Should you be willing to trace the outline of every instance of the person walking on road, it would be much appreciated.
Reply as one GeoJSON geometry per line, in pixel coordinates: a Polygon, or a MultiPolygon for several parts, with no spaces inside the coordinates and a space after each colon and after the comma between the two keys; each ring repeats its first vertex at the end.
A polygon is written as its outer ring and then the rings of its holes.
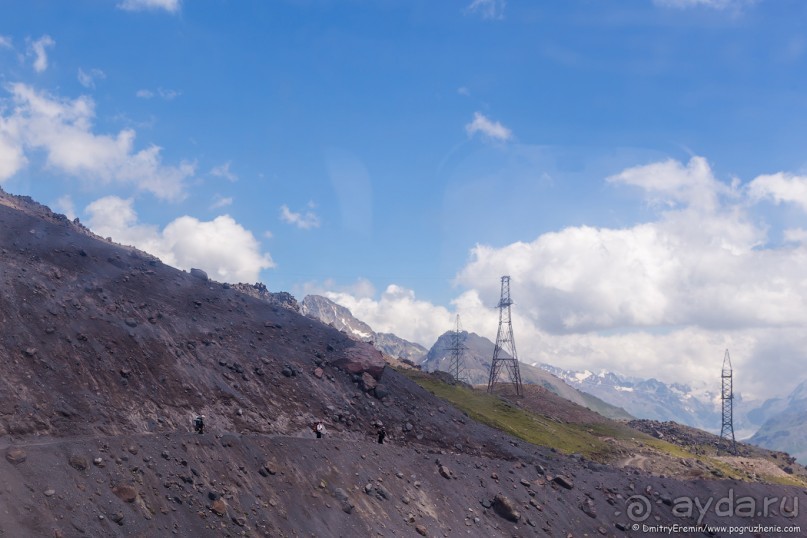
{"type": "Polygon", "coordinates": [[[194,431],[199,434],[203,434],[204,432],[204,420],[205,416],[203,415],[199,415],[195,418],[194,423],[194,431]]]}

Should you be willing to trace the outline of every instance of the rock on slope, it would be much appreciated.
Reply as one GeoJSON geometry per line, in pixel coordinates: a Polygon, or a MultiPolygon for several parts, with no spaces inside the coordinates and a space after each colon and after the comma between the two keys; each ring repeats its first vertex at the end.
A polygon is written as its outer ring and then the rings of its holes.
{"type": "MultiPolygon", "coordinates": [[[[645,491],[658,522],[692,522],[694,518],[677,518],[663,499],[680,495],[724,495],[730,486],[736,495],[802,495],[794,488],[713,482],[693,483],[632,475],[529,445],[476,422],[387,367],[375,350],[297,312],[166,266],[142,252],[106,242],[36,203],[0,192],[0,438],[0,534],[11,536],[358,536],[427,535],[524,536],[582,534],[623,535],[628,526],[626,498],[645,491]],[[190,418],[199,411],[207,415],[208,434],[188,434],[190,418]],[[377,421],[385,423],[392,444],[379,446],[370,436],[377,421]],[[308,429],[313,419],[326,421],[327,439],[316,440],[308,429]]],[[[720,518],[710,514],[705,521],[741,524],[743,518],[720,518]]],[[[773,514],[758,521],[784,524],[791,521],[773,514]]]]}

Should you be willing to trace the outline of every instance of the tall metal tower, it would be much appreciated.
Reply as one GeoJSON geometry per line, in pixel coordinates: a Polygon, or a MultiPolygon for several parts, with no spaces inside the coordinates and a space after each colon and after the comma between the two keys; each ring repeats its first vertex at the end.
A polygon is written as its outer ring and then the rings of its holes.
{"type": "Polygon", "coordinates": [[[732,454],[736,455],[737,451],[733,425],[733,370],[728,349],[725,350],[721,376],[722,382],[721,398],[722,402],[722,422],[719,446],[720,449],[724,449],[732,454]]]}
{"type": "Polygon", "coordinates": [[[502,367],[506,368],[517,395],[522,395],[523,391],[511,320],[511,307],[513,303],[510,297],[510,276],[501,276],[501,297],[498,305],[499,311],[499,324],[496,342],[490,369],[487,392],[491,393],[498,380],[502,367]],[[509,357],[504,356],[509,354],[509,357]]]}
{"type": "Polygon", "coordinates": [[[452,352],[449,367],[449,371],[458,382],[465,381],[467,378],[467,374],[465,370],[463,358],[463,352],[467,349],[463,342],[463,338],[461,337],[460,316],[456,315],[456,330],[452,333],[451,340],[451,347],[447,349],[452,352]]]}

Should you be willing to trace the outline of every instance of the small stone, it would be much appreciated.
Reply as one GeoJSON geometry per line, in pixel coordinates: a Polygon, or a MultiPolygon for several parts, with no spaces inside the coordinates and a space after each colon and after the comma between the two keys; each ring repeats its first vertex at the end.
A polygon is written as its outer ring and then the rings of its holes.
{"type": "Polygon", "coordinates": [[[69,457],[69,464],[77,470],[82,471],[86,470],[88,467],[88,463],[85,457],[78,454],[74,454],[69,457]]]}
{"type": "Polygon", "coordinates": [[[587,515],[593,519],[596,519],[597,515],[592,499],[586,499],[586,501],[582,503],[580,507],[583,512],[587,515]]]}
{"type": "Polygon", "coordinates": [[[416,531],[422,536],[428,536],[427,531],[427,529],[422,525],[417,525],[416,527],[416,531]]]}
{"type": "Polygon", "coordinates": [[[210,508],[211,511],[218,516],[221,517],[225,514],[227,510],[226,504],[220,497],[211,503],[210,508]]]}
{"type": "Polygon", "coordinates": [[[129,503],[133,503],[136,499],[138,495],[138,491],[134,486],[126,484],[121,484],[114,487],[112,491],[117,496],[123,501],[129,503]]]}
{"type": "Polygon", "coordinates": [[[54,489],[48,489],[43,492],[46,497],[51,497],[56,494],[54,489]]]}
{"type": "Polygon", "coordinates": [[[6,459],[11,463],[16,465],[25,462],[27,458],[27,454],[21,448],[11,447],[6,452],[6,459]]]}
{"type": "Polygon", "coordinates": [[[516,508],[512,500],[500,493],[494,497],[492,505],[495,512],[506,520],[513,522],[517,522],[521,517],[520,513],[516,508]]]}
{"type": "Polygon", "coordinates": [[[573,489],[574,485],[571,479],[563,475],[557,475],[553,480],[553,482],[564,488],[569,490],[573,489]]]}
{"type": "Polygon", "coordinates": [[[361,384],[363,389],[367,392],[372,391],[377,386],[377,381],[367,372],[363,372],[361,378],[361,384]]]}

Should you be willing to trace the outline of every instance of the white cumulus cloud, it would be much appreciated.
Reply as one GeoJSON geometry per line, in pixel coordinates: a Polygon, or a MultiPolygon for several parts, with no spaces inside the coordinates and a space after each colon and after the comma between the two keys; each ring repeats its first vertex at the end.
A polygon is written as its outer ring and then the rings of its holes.
{"type": "Polygon", "coordinates": [[[155,91],[148,89],[141,89],[136,92],[136,97],[144,99],[151,99],[155,97],[159,97],[166,101],[170,101],[180,96],[181,92],[177,90],[167,89],[160,87],[155,91]]]}
{"type": "Polygon", "coordinates": [[[177,13],[180,9],[180,0],[123,0],[118,4],[118,8],[129,11],[139,11],[162,10],[172,13],[177,13]]]}
{"type": "Polygon", "coordinates": [[[308,229],[316,228],[320,226],[320,218],[313,212],[314,204],[309,202],[308,207],[309,209],[302,212],[292,212],[286,204],[282,205],[280,209],[280,217],[281,221],[294,225],[298,228],[307,230],[308,229]]]}
{"type": "Polygon", "coordinates": [[[48,66],[48,58],[46,49],[55,46],[55,41],[48,35],[44,35],[39,39],[30,43],[30,53],[34,55],[34,60],[33,64],[34,70],[38,73],[44,72],[48,66]]]}
{"type": "Polygon", "coordinates": [[[95,87],[95,80],[100,79],[106,78],[106,74],[102,70],[95,68],[86,71],[81,68],[78,69],[77,77],[80,84],[86,88],[91,89],[95,87]]]}
{"type": "Polygon", "coordinates": [[[701,157],[693,157],[686,166],[679,162],[671,159],[663,162],[629,168],[616,175],[609,177],[606,181],[638,187],[644,191],[651,202],[670,206],[691,205],[707,210],[714,209],[718,202],[718,197],[730,193],[731,189],[714,178],[707,161],[701,157]]]}
{"type": "Polygon", "coordinates": [[[20,139],[21,135],[19,122],[6,118],[0,115],[0,183],[10,178],[25,166],[28,161],[24,154],[22,143],[20,139]]]}
{"type": "Polygon", "coordinates": [[[70,195],[63,195],[57,199],[54,205],[54,208],[60,211],[67,217],[71,220],[76,219],[76,212],[74,203],[70,195]]]}
{"type": "MultiPolygon", "coordinates": [[[[459,272],[454,283],[464,290],[452,303],[466,329],[495,340],[497,325],[496,314],[502,275],[510,275],[514,332],[521,360],[528,362],[545,362],[567,368],[607,369],[624,374],[693,384],[719,391],[719,372],[724,350],[730,349],[736,373],[735,389],[750,399],[785,395],[795,382],[790,372],[799,370],[807,340],[807,278],[803,277],[807,261],[807,215],[802,217],[803,226],[785,229],[785,246],[768,247],[768,227],[756,217],[757,201],[765,199],[788,202],[805,210],[802,178],[784,174],[756,178],[743,187],[718,180],[705,159],[696,157],[685,163],[670,160],[627,169],[607,179],[613,187],[635,186],[659,210],[653,219],[621,228],[574,226],[541,234],[531,240],[500,246],[476,245],[469,261],[459,272]]],[[[345,306],[376,330],[395,333],[428,346],[450,327],[452,314],[443,307],[415,299],[414,292],[392,285],[377,300],[338,290],[326,296],[345,306]]]]}
{"type": "Polygon", "coordinates": [[[466,12],[478,14],[485,19],[500,19],[504,18],[504,12],[506,5],[506,0],[472,0],[470,4],[466,7],[466,12]]]}
{"type": "Polygon", "coordinates": [[[757,0],[653,0],[654,4],[664,7],[681,8],[706,7],[721,10],[729,8],[740,8],[755,2],[757,0]]]}
{"type": "Polygon", "coordinates": [[[777,204],[784,203],[791,203],[796,205],[807,212],[807,177],[794,175],[780,172],[775,174],[767,175],[763,175],[756,178],[748,185],[749,196],[756,201],[766,199],[770,200],[777,204]]]}
{"type": "Polygon", "coordinates": [[[325,292],[323,295],[349,309],[354,316],[367,323],[377,332],[391,332],[410,341],[432,344],[441,333],[449,329],[451,322],[451,315],[447,309],[434,305],[427,301],[417,300],[414,291],[393,284],[388,286],[377,300],[367,296],[367,290],[357,290],[352,293],[340,292],[325,292]]]}
{"type": "Polygon", "coordinates": [[[211,209],[216,209],[232,205],[233,201],[233,197],[223,197],[217,194],[214,198],[214,202],[210,206],[211,209]]]}
{"type": "Polygon", "coordinates": [[[512,139],[512,133],[510,129],[506,127],[498,121],[492,121],[480,112],[475,112],[473,120],[464,127],[469,137],[478,133],[492,140],[505,141],[512,139]]]}
{"type": "Polygon", "coordinates": [[[184,197],[184,181],[194,174],[195,166],[185,161],[176,166],[163,165],[160,147],[153,145],[138,151],[134,149],[135,131],[127,128],[114,135],[93,133],[93,124],[95,103],[90,97],[82,96],[72,100],[53,96],[21,83],[7,86],[14,106],[7,117],[0,116],[0,181],[16,173],[26,162],[23,150],[44,152],[47,167],[79,178],[89,184],[100,185],[114,183],[130,185],[164,199],[175,200],[184,197]]]}
{"type": "Polygon", "coordinates": [[[216,177],[220,177],[229,181],[234,182],[238,180],[238,176],[230,170],[231,163],[229,161],[221,165],[215,167],[211,169],[210,174],[216,177]]]}
{"type": "Polygon", "coordinates": [[[86,207],[85,212],[89,217],[87,223],[89,228],[101,236],[110,237],[117,242],[134,246],[158,257],[166,264],[186,270],[195,267],[203,269],[215,280],[227,282],[254,282],[259,280],[260,271],[276,266],[269,254],[261,252],[260,244],[251,232],[239,224],[230,215],[221,215],[210,221],[202,221],[190,216],[182,216],[172,221],[161,230],[155,225],[140,224],[132,200],[109,196],[95,201],[86,207]]]}

